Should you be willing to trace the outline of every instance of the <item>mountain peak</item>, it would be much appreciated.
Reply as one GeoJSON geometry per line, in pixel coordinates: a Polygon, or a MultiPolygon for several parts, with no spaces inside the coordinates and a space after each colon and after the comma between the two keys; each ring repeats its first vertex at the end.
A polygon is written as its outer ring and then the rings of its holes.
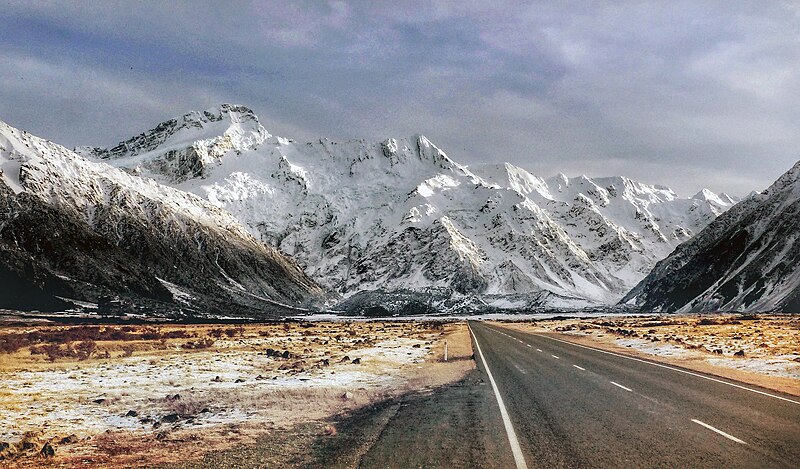
{"type": "Polygon", "coordinates": [[[796,197],[800,198],[800,161],[798,161],[792,168],[777,179],[770,187],[765,190],[762,194],[769,195],[784,191],[792,193],[796,197]]]}
{"type": "Polygon", "coordinates": [[[252,109],[242,105],[223,103],[217,107],[213,107],[202,111],[192,111],[182,116],[181,121],[188,123],[192,123],[197,122],[202,124],[226,120],[233,124],[240,124],[252,122],[258,125],[258,118],[252,109]]]}
{"type": "Polygon", "coordinates": [[[161,151],[196,145],[200,141],[206,141],[230,139],[233,146],[238,150],[256,146],[271,136],[260,124],[258,118],[250,108],[240,105],[223,103],[217,107],[199,111],[192,111],[181,116],[164,121],[153,128],[120,143],[112,148],[94,147],[79,147],[74,150],[81,155],[103,159],[115,159],[141,155],[157,149],[161,151]]]}
{"type": "Polygon", "coordinates": [[[232,151],[238,153],[256,148],[271,136],[259,122],[254,112],[248,107],[231,104],[221,104],[220,106],[202,111],[193,111],[161,123],[149,130],[122,142],[112,148],[88,147],[75,148],[75,152],[89,158],[105,160],[116,160],[115,166],[157,169],[159,173],[166,174],[169,181],[181,181],[194,177],[203,177],[209,164],[217,162],[226,154],[232,151]]]}
{"type": "Polygon", "coordinates": [[[690,199],[704,201],[723,207],[729,206],[734,204],[735,200],[731,197],[724,193],[717,194],[707,188],[703,188],[690,199]]]}

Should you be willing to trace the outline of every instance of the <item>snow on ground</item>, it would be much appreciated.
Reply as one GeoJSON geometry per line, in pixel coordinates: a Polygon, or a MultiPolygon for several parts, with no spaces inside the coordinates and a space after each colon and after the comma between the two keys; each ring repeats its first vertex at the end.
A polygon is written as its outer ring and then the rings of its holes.
{"type": "MultiPolygon", "coordinates": [[[[55,435],[89,435],[111,430],[154,431],[167,414],[179,413],[192,416],[182,424],[200,427],[280,419],[285,413],[270,404],[279,401],[275,396],[312,391],[371,389],[378,391],[398,386],[402,381],[401,368],[422,361],[430,349],[421,338],[397,337],[379,341],[364,347],[343,347],[339,352],[346,351],[346,358],[333,353],[331,348],[314,348],[307,339],[329,337],[321,335],[290,338],[300,350],[307,349],[304,365],[297,365],[294,359],[269,356],[263,351],[270,347],[286,347],[286,337],[247,337],[236,340],[218,340],[212,349],[187,352],[174,344],[170,350],[103,361],[92,360],[64,366],[56,365],[0,372],[0,441],[18,441],[27,431],[41,431],[55,435]],[[308,366],[325,358],[331,362],[329,366],[308,366]]],[[[350,336],[349,343],[356,343],[360,335],[350,336]]]]}
{"type": "Polygon", "coordinates": [[[794,354],[777,356],[773,358],[752,357],[748,358],[728,357],[709,357],[707,353],[690,350],[678,345],[663,343],[655,343],[641,339],[618,339],[614,342],[621,346],[632,348],[642,352],[656,356],[684,358],[695,358],[704,359],[709,364],[774,376],[781,376],[800,380],[800,364],[796,361],[800,356],[794,354]]]}
{"type": "Polygon", "coordinates": [[[629,347],[653,355],[669,357],[687,357],[692,352],[678,345],[663,343],[655,343],[639,339],[618,339],[614,342],[619,346],[629,347]]]}
{"type": "Polygon", "coordinates": [[[584,318],[553,321],[542,318],[537,325],[561,333],[586,337],[595,340],[637,350],[650,355],[698,362],[771,376],[800,379],[800,318],[796,315],[769,315],[747,316],[727,314],[723,315],[666,315],[616,316],[606,315],[597,319],[584,318]]]}

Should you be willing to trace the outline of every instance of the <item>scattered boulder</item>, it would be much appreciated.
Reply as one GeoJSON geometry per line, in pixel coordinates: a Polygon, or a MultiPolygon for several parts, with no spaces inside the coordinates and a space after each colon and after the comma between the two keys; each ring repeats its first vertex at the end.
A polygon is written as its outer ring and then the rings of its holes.
{"type": "Polygon", "coordinates": [[[740,357],[744,357],[745,355],[745,354],[744,350],[740,350],[736,352],[735,351],[734,356],[740,357]]]}
{"type": "Polygon", "coordinates": [[[339,361],[342,363],[349,362],[351,360],[349,356],[345,356],[339,361]]]}
{"type": "Polygon", "coordinates": [[[166,399],[169,401],[176,401],[181,399],[181,398],[180,394],[176,394],[172,395],[167,395],[166,399]]]}
{"type": "Polygon", "coordinates": [[[337,431],[335,427],[334,426],[329,424],[325,426],[323,430],[323,434],[329,436],[335,436],[337,435],[337,431]]]}
{"type": "Polygon", "coordinates": [[[349,400],[353,398],[353,394],[349,391],[346,391],[341,397],[343,398],[341,399],[349,400]]]}
{"type": "Polygon", "coordinates": [[[18,446],[19,449],[24,452],[25,451],[35,450],[38,446],[37,442],[33,439],[27,438],[21,441],[18,446]]]}
{"type": "Polygon", "coordinates": [[[12,458],[16,452],[15,446],[10,444],[6,442],[0,442],[0,461],[6,460],[12,458]]]}
{"type": "Polygon", "coordinates": [[[51,442],[46,442],[41,449],[39,453],[44,457],[47,458],[51,458],[55,456],[55,450],[51,444],[49,443],[51,442]]]}
{"type": "Polygon", "coordinates": [[[125,417],[138,417],[138,412],[134,410],[129,410],[125,415],[125,417]]]}
{"type": "Polygon", "coordinates": [[[245,382],[245,380],[241,378],[239,378],[235,380],[235,383],[241,383],[245,382]]]}
{"type": "Polygon", "coordinates": [[[71,444],[75,443],[79,441],[77,435],[73,434],[62,438],[59,442],[60,445],[64,445],[71,444]]]}
{"type": "Polygon", "coordinates": [[[107,400],[104,398],[99,398],[92,401],[96,404],[101,404],[105,402],[107,400]]]}
{"type": "Polygon", "coordinates": [[[223,381],[220,376],[217,376],[210,381],[212,382],[218,382],[218,383],[223,381]]]}
{"type": "Polygon", "coordinates": [[[359,364],[361,363],[361,359],[360,358],[357,358],[353,359],[351,363],[354,364],[359,364]]]}
{"type": "Polygon", "coordinates": [[[723,354],[723,353],[722,349],[714,349],[713,352],[715,354],[719,354],[719,355],[723,354]]]}
{"type": "Polygon", "coordinates": [[[162,422],[172,423],[177,422],[180,418],[178,414],[176,413],[172,413],[167,415],[162,418],[162,422]]]}

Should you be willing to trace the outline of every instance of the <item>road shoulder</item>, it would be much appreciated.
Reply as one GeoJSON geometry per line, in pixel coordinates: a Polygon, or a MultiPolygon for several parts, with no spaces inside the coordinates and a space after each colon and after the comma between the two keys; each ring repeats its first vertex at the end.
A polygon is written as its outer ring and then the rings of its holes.
{"type": "Polygon", "coordinates": [[[617,344],[614,336],[578,335],[579,334],[554,332],[552,325],[544,327],[540,325],[521,322],[489,322],[493,325],[522,332],[538,334],[548,336],[569,342],[611,352],[630,357],[652,361],[743,383],[761,387],[795,396],[800,396],[800,380],[786,377],[768,375],[711,364],[707,359],[713,359],[715,355],[696,353],[677,356],[666,356],[650,353],[631,347],[617,344]]]}

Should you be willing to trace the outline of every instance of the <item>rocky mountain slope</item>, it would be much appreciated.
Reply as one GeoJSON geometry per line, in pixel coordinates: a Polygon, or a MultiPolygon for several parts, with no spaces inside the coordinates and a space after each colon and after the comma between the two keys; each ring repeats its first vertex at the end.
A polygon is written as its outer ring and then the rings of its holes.
{"type": "Polygon", "coordinates": [[[295,259],[313,279],[349,297],[379,294],[385,303],[390,292],[398,292],[403,299],[408,292],[423,293],[424,301],[463,305],[465,301],[508,307],[616,302],[662,258],[734,203],[732,198],[703,191],[693,198],[681,198],[667,188],[637,183],[626,178],[540,178],[510,164],[470,168],[454,161],[422,135],[373,143],[361,140],[335,142],[324,139],[304,144],[268,134],[251,110],[242,106],[224,105],[217,109],[190,113],[163,123],[111,149],[80,147],[79,153],[201,196],[234,214],[252,233],[295,259]]]}
{"type": "Polygon", "coordinates": [[[321,288],[301,271],[297,265],[255,238],[231,215],[197,196],[127,174],[106,164],[90,161],[65,148],[0,122],[0,283],[0,309],[62,309],[70,303],[108,312],[134,311],[192,315],[225,314],[269,315],[307,304],[322,294],[321,288]]]}
{"type": "Polygon", "coordinates": [[[764,311],[775,310],[800,313],[800,161],[762,193],[752,195],[718,218],[691,240],[681,245],[665,259],[622,300],[648,310],[692,312],[701,311],[764,311]]]}

